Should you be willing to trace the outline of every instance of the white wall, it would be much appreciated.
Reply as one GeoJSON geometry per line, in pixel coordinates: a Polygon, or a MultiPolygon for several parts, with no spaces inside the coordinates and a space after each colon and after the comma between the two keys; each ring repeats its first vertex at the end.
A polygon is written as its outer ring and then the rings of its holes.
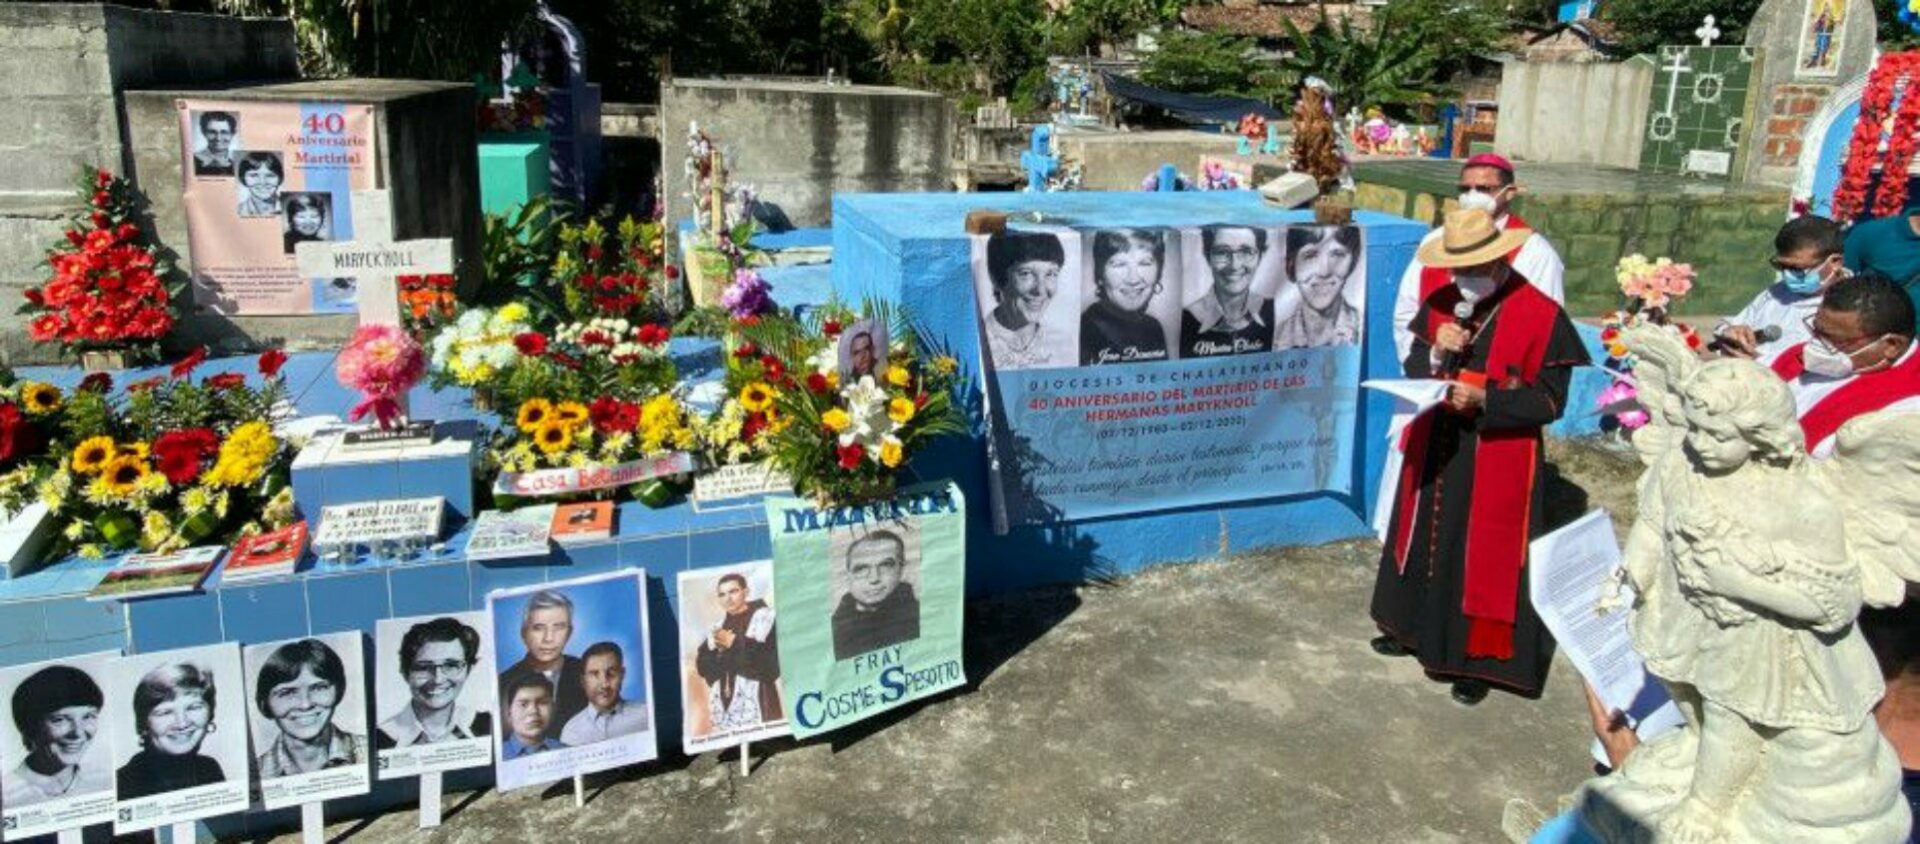
{"type": "Polygon", "coordinates": [[[1638,169],[1655,72],[1652,60],[1642,56],[1620,63],[1533,63],[1517,60],[1504,62],[1499,103],[1499,122],[1494,146],[1504,154],[1526,161],[1589,164],[1638,169]]]}

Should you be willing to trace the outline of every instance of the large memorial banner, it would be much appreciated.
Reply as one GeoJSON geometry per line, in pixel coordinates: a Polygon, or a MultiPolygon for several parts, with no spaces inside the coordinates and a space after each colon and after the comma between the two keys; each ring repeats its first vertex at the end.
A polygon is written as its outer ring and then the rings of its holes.
{"type": "Polygon", "coordinates": [[[344,241],[354,237],[353,191],[376,188],[375,127],[373,106],[323,102],[304,103],[179,100],[183,177],[195,303],[221,314],[283,315],[355,311],[356,287],[352,278],[301,278],[296,269],[295,246],[304,241],[344,241]]]}
{"type": "Polygon", "coordinates": [[[785,710],[794,736],[804,738],[836,729],[965,683],[961,648],[965,563],[965,503],[956,485],[935,483],[901,491],[890,499],[873,505],[822,510],[793,497],[771,498],[766,503],[774,557],[774,586],[781,603],[778,645],[785,710]]]}
{"type": "Polygon", "coordinates": [[[1184,228],[1022,229],[973,238],[973,266],[990,423],[991,486],[995,529],[1284,495],[1350,491],[1365,309],[1365,250],[1361,228],[1349,226],[1260,227],[1214,225],[1184,228]]]}

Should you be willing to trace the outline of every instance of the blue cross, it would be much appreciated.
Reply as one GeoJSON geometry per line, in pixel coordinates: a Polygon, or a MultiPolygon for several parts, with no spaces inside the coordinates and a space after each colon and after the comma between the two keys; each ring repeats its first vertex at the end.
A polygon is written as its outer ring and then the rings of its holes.
{"type": "Polygon", "coordinates": [[[1028,176],[1028,192],[1045,192],[1048,178],[1059,170],[1059,159],[1051,154],[1050,145],[1052,130],[1050,125],[1035,126],[1032,134],[1029,149],[1023,152],[1020,157],[1021,166],[1028,176]]]}

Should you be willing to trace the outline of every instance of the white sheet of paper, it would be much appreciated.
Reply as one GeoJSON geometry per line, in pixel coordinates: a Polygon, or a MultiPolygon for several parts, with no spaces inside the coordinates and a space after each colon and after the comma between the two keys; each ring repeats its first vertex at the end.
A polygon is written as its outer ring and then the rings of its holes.
{"type": "Polygon", "coordinates": [[[1531,601],[1547,627],[1600,700],[1610,710],[1629,711],[1647,679],[1642,660],[1632,647],[1628,626],[1629,612],[1624,609],[1602,614],[1597,607],[1614,571],[1622,565],[1622,555],[1609,513],[1597,509],[1566,526],[1532,542],[1529,563],[1531,601]]]}
{"type": "Polygon", "coordinates": [[[1439,405],[1447,396],[1450,385],[1447,381],[1435,379],[1369,379],[1361,382],[1362,387],[1381,391],[1395,398],[1396,404],[1387,434],[1388,441],[1397,449],[1400,437],[1405,428],[1421,415],[1439,405]]]}

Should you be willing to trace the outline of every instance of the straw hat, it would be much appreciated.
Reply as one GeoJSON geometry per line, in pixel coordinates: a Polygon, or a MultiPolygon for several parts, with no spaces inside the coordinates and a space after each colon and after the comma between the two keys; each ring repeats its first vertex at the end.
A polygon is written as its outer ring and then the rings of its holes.
{"type": "Polygon", "coordinates": [[[1415,256],[1424,265],[1436,268],[1458,268],[1490,263],[1507,255],[1520,247],[1533,234],[1529,228],[1505,229],[1497,227],[1489,213],[1479,209],[1460,209],[1448,213],[1444,220],[1441,236],[1422,242],[1415,256]]]}

